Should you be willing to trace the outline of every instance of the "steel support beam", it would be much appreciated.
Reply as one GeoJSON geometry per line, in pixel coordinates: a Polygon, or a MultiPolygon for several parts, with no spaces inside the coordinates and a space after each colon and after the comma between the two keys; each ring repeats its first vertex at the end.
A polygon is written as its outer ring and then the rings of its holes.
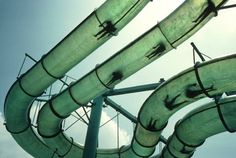
{"type": "Polygon", "coordinates": [[[84,150],[83,154],[83,158],[95,158],[96,156],[96,152],[98,141],[98,137],[100,121],[101,117],[103,101],[103,97],[100,96],[94,99],[94,106],[92,106],[90,117],[90,121],[88,127],[86,137],[84,150]]]}
{"type": "Polygon", "coordinates": [[[164,83],[164,79],[162,79],[157,83],[149,84],[137,86],[125,88],[118,89],[114,89],[109,91],[102,96],[110,96],[119,95],[131,93],[135,93],[140,92],[152,90],[156,89],[163,81],[164,83]]]}
{"type": "MultiPolygon", "coordinates": [[[[124,116],[130,120],[134,123],[138,123],[137,118],[130,113],[119,105],[109,98],[104,98],[104,102],[108,105],[109,105],[117,111],[119,112],[124,116]]],[[[167,139],[163,136],[161,134],[160,139],[160,141],[164,143],[165,144],[167,143],[167,139]]]]}
{"type": "Polygon", "coordinates": [[[119,105],[112,100],[108,98],[105,98],[104,101],[107,105],[109,105],[114,109],[119,112],[124,116],[130,120],[135,123],[137,123],[137,118],[130,113],[119,105]]]}
{"type": "Polygon", "coordinates": [[[28,54],[26,52],[25,55],[26,56],[36,63],[38,62],[38,61],[28,54]]]}
{"type": "Polygon", "coordinates": [[[236,7],[236,4],[232,4],[232,5],[223,6],[219,8],[220,10],[225,9],[233,8],[236,7]]]}
{"type": "Polygon", "coordinates": [[[198,49],[194,43],[192,42],[190,43],[193,48],[196,52],[202,61],[206,61],[202,54],[198,49]]]}

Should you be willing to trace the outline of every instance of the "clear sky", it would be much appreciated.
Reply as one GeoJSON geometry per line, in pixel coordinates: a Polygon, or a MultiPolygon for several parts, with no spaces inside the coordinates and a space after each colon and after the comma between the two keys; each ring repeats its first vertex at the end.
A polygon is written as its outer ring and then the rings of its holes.
{"type": "MultiPolygon", "coordinates": [[[[10,87],[15,80],[23,60],[25,52],[29,54],[37,60],[44,54],[45,54],[76,26],[96,8],[104,1],[102,0],[85,0],[81,1],[75,0],[45,0],[37,1],[23,0],[19,1],[13,0],[0,0],[0,71],[1,75],[0,90],[0,111],[2,114],[4,100],[7,92],[10,87]]],[[[235,20],[236,14],[236,8],[220,11],[218,16],[214,18],[203,28],[192,37],[176,49],[170,52],[146,67],[117,86],[118,87],[124,87],[143,84],[158,82],[161,77],[167,79],[185,69],[193,65],[192,56],[192,49],[189,42],[194,42],[202,52],[214,58],[231,54],[236,53],[236,24],[235,20]]],[[[75,78],[79,78],[95,67],[96,63],[100,63],[150,28],[165,17],[184,0],[156,0],[149,3],[145,9],[126,27],[120,32],[118,36],[113,38],[100,48],[87,59],[68,73],[75,78]]],[[[193,157],[198,158],[212,157],[217,158],[227,157],[228,158],[234,157],[236,144],[235,140],[236,134],[223,133],[208,139],[203,146],[199,148],[193,157]]],[[[3,125],[4,119],[0,117],[0,158],[17,157],[31,157],[18,146],[3,125]]],[[[151,92],[112,98],[136,116],[139,109],[145,99],[151,92]]],[[[125,121],[123,126],[121,126],[121,142],[128,143],[132,137],[128,121],[123,119],[125,121]]],[[[181,111],[171,119],[169,129],[165,131],[165,137],[172,133],[174,122],[182,117],[187,109],[181,111]]],[[[109,126],[102,130],[101,137],[106,135],[116,135],[113,127],[117,126],[114,120],[109,126]]],[[[103,114],[103,122],[115,115],[107,109],[103,114]]],[[[27,60],[26,65],[23,70],[23,72],[33,65],[33,61],[27,60]]],[[[105,139],[100,140],[104,147],[112,145],[105,139]]],[[[76,135],[78,129],[75,126],[70,133],[76,135]]],[[[235,4],[236,0],[230,0],[228,4],[235,4]]]]}

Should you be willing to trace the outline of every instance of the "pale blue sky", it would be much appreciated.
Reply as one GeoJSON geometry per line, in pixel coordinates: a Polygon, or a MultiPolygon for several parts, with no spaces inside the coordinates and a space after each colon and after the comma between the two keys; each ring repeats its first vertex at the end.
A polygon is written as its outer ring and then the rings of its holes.
{"type": "MultiPolygon", "coordinates": [[[[81,1],[75,0],[43,0],[37,1],[23,0],[19,1],[13,0],[0,0],[0,60],[0,73],[2,74],[0,85],[0,107],[2,111],[4,101],[7,91],[15,80],[26,52],[36,59],[40,59],[42,55],[46,53],[98,6],[104,0],[85,0],[81,1]]],[[[236,13],[236,9],[228,9],[230,10],[220,11],[218,16],[210,21],[206,26],[190,39],[176,49],[170,52],[160,59],[149,65],[116,87],[123,87],[156,82],[163,77],[167,79],[188,67],[192,66],[192,49],[189,43],[193,41],[199,48],[203,52],[214,58],[215,57],[223,56],[229,54],[236,53],[236,25],[235,21],[236,13]]],[[[86,73],[98,63],[100,63],[134,39],[146,31],[163,18],[182,1],[178,0],[174,2],[170,0],[158,0],[151,3],[126,27],[115,37],[108,42],[91,55],[88,60],[84,61],[68,74],[78,78],[86,73]]],[[[224,157],[233,158],[236,153],[235,151],[236,145],[235,141],[236,135],[224,133],[211,138],[201,147],[197,151],[193,157],[196,158],[205,158],[209,157],[220,158],[224,157]]],[[[30,157],[18,146],[2,124],[4,119],[0,118],[1,122],[0,129],[1,136],[0,139],[0,158],[17,157],[30,157]]],[[[150,93],[144,93],[140,94],[113,98],[134,114],[137,114],[139,108],[150,93]],[[129,97],[134,97],[131,102],[129,97]]],[[[166,135],[170,135],[175,120],[183,115],[186,111],[180,111],[170,122],[170,130],[166,130],[166,135]]],[[[24,71],[34,63],[28,60],[27,65],[24,71]]],[[[236,3],[236,0],[231,0],[230,3],[236,3]]],[[[125,125],[122,130],[125,130],[125,125]]]]}

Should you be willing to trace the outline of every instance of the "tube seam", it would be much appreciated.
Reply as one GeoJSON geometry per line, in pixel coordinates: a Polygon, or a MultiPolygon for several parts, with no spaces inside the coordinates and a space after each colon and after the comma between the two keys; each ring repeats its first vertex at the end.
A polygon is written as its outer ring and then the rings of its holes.
{"type": "Polygon", "coordinates": [[[167,145],[166,148],[168,152],[169,152],[172,157],[177,158],[179,158],[173,154],[169,147],[169,145],[167,145]]]}
{"type": "Polygon", "coordinates": [[[48,101],[49,105],[49,106],[53,114],[57,117],[61,119],[64,119],[70,116],[71,115],[64,116],[60,115],[54,108],[52,102],[52,100],[50,100],[48,101]]]}
{"type": "Polygon", "coordinates": [[[62,132],[61,128],[62,130],[61,126],[62,128],[62,124],[60,124],[60,130],[55,133],[56,134],[48,135],[48,136],[41,133],[39,129],[38,128],[38,133],[41,137],[46,138],[52,138],[60,134],[62,132]]]}
{"type": "MultiPolygon", "coordinates": [[[[14,134],[19,134],[24,132],[30,128],[31,126],[30,112],[30,110],[28,110],[27,116],[28,122],[27,126],[21,130],[16,132],[14,131],[12,131],[8,128],[7,123],[3,123],[3,126],[4,124],[6,129],[9,133],[14,134]]],[[[32,104],[31,105],[32,107],[32,104]]]]}
{"type": "Polygon", "coordinates": [[[60,157],[64,157],[71,151],[74,141],[72,137],[71,138],[70,136],[71,140],[70,144],[71,142],[70,147],[66,153],[62,155],[57,155],[60,157]]]}
{"type": "Polygon", "coordinates": [[[201,63],[198,62],[194,64],[194,70],[197,81],[202,91],[207,97],[212,98],[214,97],[210,95],[205,88],[201,80],[198,70],[198,65],[201,63]]]}
{"type": "Polygon", "coordinates": [[[19,80],[19,85],[22,91],[27,95],[34,98],[39,96],[40,94],[39,95],[35,95],[31,94],[25,90],[22,84],[21,80],[24,75],[23,75],[19,77],[18,82],[19,80]]]}
{"type": "MultiPolygon", "coordinates": [[[[120,150],[122,149],[119,150],[120,154],[121,154],[129,150],[130,150],[131,146],[130,144],[129,148],[128,148],[123,151],[120,150]]],[[[122,148],[126,147],[125,146],[124,144],[122,148]]]]}
{"type": "Polygon", "coordinates": [[[71,89],[73,87],[70,87],[68,88],[69,94],[71,98],[77,105],[81,106],[85,106],[85,105],[77,101],[73,95],[71,89]]]}
{"type": "Polygon", "coordinates": [[[202,142],[196,145],[194,145],[188,144],[181,139],[178,134],[177,129],[177,125],[178,127],[180,123],[180,119],[176,124],[175,128],[174,133],[177,139],[185,146],[196,148],[202,145],[205,141],[205,140],[202,142]]]}
{"type": "Polygon", "coordinates": [[[168,123],[168,121],[161,127],[158,129],[152,130],[154,129],[151,130],[144,126],[141,122],[139,117],[138,116],[138,121],[142,127],[146,130],[154,132],[162,131],[167,125],[168,123]]]}
{"type": "Polygon", "coordinates": [[[12,134],[19,134],[24,132],[31,126],[29,124],[24,128],[22,130],[18,131],[12,131],[8,128],[7,123],[2,124],[6,126],[5,127],[8,132],[12,134]]]}
{"type": "Polygon", "coordinates": [[[217,109],[219,116],[220,119],[224,127],[228,132],[232,133],[236,132],[236,130],[232,129],[230,129],[230,128],[227,124],[224,118],[224,116],[221,110],[220,105],[224,104],[226,103],[219,103],[216,101],[215,101],[217,109]]]}
{"type": "Polygon", "coordinates": [[[104,83],[100,78],[97,71],[97,66],[95,69],[95,73],[99,81],[104,87],[108,89],[113,89],[111,88],[104,83]]]}
{"type": "Polygon", "coordinates": [[[138,141],[135,134],[134,133],[134,137],[133,135],[135,141],[141,146],[145,147],[146,148],[150,148],[154,147],[158,144],[159,140],[157,142],[156,141],[154,145],[148,146],[144,145],[138,141]]]}
{"type": "Polygon", "coordinates": [[[133,152],[135,155],[143,158],[144,157],[148,157],[151,156],[155,151],[155,147],[152,152],[152,153],[146,156],[139,155],[134,149],[132,144],[131,147],[131,148],[133,152]]]}
{"type": "Polygon", "coordinates": [[[64,77],[62,76],[58,77],[53,75],[53,74],[49,72],[45,66],[44,61],[45,56],[43,56],[40,63],[41,63],[42,67],[47,74],[51,77],[55,79],[60,79],[64,77]]]}
{"type": "Polygon", "coordinates": [[[172,44],[162,30],[159,23],[158,25],[157,23],[157,26],[164,37],[169,44],[173,49],[175,49],[177,48],[173,46],[173,42],[172,44]]]}
{"type": "MultiPolygon", "coordinates": [[[[198,22],[184,34],[176,39],[176,40],[171,43],[173,44],[177,42],[187,35],[189,33],[195,29],[202,21],[200,21],[198,22]]],[[[225,2],[226,1],[222,1],[218,6],[215,6],[216,10],[220,8],[225,2]]],[[[205,20],[204,18],[203,21],[205,20]]]]}

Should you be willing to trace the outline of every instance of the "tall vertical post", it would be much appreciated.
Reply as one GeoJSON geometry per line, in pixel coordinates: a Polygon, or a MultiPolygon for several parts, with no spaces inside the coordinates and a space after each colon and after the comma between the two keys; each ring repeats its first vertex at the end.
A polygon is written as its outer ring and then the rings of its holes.
{"type": "Polygon", "coordinates": [[[92,106],[90,117],[90,121],[88,127],[86,137],[84,150],[83,154],[83,158],[95,158],[96,154],[96,152],[98,141],[98,135],[100,123],[102,110],[103,101],[103,97],[101,96],[100,96],[94,99],[94,106],[92,106]]]}

